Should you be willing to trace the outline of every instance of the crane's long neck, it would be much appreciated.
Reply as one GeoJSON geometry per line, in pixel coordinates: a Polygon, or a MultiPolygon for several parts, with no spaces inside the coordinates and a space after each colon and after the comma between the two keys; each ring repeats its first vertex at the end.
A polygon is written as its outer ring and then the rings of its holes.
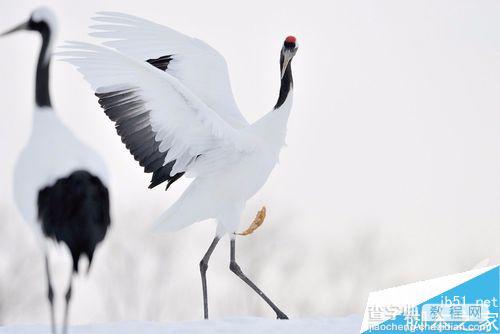
{"type": "MultiPolygon", "coordinates": [[[[275,110],[280,108],[285,102],[289,96],[290,95],[292,95],[293,85],[293,81],[291,65],[291,61],[290,61],[281,80],[280,90],[278,99],[276,104],[274,108],[275,110]]],[[[280,61],[280,71],[282,68],[284,60],[284,56],[282,55],[281,54],[280,61]]]]}
{"type": "MultiPolygon", "coordinates": [[[[36,72],[35,100],[37,107],[51,107],[51,102],[49,90],[49,78],[51,55],[52,50],[51,37],[51,31],[48,25],[46,25],[39,30],[42,37],[42,44],[38,60],[36,72]]],[[[41,110],[49,110],[49,108],[38,108],[41,110]]]]}
{"type": "MultiPolygon", "coordinates": [[[[252,125],[253,130],[262,138],[265,138],[269,149],[277,154],[283,146],[285,141],[287,124],[293,100],[293,82],[291,66],[290,62],[289,62],[281,79],[280,90],[278,100],[272,111],[268,113],[252,125]]],[[[284,59],[284,55],[281,55],[280,62],[280,72],[283,67],[284,59]]]]}

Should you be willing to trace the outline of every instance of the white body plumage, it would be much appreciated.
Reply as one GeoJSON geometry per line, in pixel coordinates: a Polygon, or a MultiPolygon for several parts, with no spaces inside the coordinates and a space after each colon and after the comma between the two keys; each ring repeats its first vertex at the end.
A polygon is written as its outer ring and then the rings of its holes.
{"type": "MultiPolygon", "coordinates": [[[[196,177],[183,194],[158,220],[160,230],[177,230],[193,223],[211,218],[217,221],[217,235],[236,232],[241,221],[241,216],[246,203],[265,183],[278,161],[280,151],[285,142],[286,126],[292,103],[292,98],[289,94],[289,100],[278,110],[271,112],[255,123],[241,130],[254,138],[255,145],[254,150],[238,160],[222,168],[218,172],[207,175],[202,174],[196,177]]],[[[196,171],[196,163],[192,168],[196,171]]]]}
{"type": "Polygon", "coordinates": [[[37,215],[37,201],[38,193],[42,188],[52,185],[58,179],[65,177],[78,170],[86,170],[99,177],[104,184],[108,185],[108,171],[102,158],[91,149],[82,143],[62,122],[54,111],[47,107],[42,108],[36,107],[34,113],[32,131],[27,143],[20,154],[15,167],[14,182],[14,195],[16,203],[25,221],[31,224],[37,231],[41,230],[37,215]]]}

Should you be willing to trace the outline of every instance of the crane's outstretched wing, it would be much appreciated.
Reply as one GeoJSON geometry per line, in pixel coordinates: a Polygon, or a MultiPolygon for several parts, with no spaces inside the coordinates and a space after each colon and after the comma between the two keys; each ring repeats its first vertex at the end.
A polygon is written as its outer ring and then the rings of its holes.
{"type": "Polygon", "coordinates": [[[76,66],[95,91],[101,105],[110,119],[116,122],[117,131],[132,154],[148,172],[154,172],[150,188],[168,180],[167,188],[193,165],[201,165],[196,169],[198,173],[212,173],[224,167],[238,155],[253,150],[253,139],[241,131],[231,126],[172,75],[141,61],[137,61],[109,48],[78,42],[69,42],[62,47],[70,50],[58,53],[61,59],[76,66]]]}
{"type": "Polygon", "coordinates": [[[100,12],[93,19],[99,23],[90,27],[94,30],[90,35],[108,40],[102,43],[117,50],[121,53],[140,61],[146,61],[150,64],[168,73],[177,79],[209,107],[218,113],[220,117],[235,128],[241,128],[249,125],[240,112],[236,104],[232,93],[227,66],[224,58],[214,49],[200,40],[187,36],[165,26],[131,15],[113,12],[100,12]]]}

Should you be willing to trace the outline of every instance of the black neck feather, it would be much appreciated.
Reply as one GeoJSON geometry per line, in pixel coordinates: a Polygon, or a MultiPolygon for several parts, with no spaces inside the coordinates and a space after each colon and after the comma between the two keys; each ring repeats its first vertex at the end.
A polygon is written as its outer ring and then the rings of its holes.
{"type": "MultiPolygon", "coordinates": [[[[289,93],[293,86],[293,80],[291,66],[291,60],[288,64],[284,74],[281,80],[280,90],[278,100],[274,108],[275,109],[277,109],[282,106],[282,105],[285,101],[289,93]]],[[[284,56],[282,55],[281,54],[280,61],[280,71],[281,71],[283,64],[284,60],[284,56]]]]}
{"type": "Polygon", "coordinates": [[[49,90],[49,76],[51,55],[47,54],[50,50],[49,49],[51,34],[50,28],[47,24],[43,24],[37,29],[40,33],[42,37],[42,45],[40,51],[36,72],[35,103],[40,107],[51,107],[51,102],[49,90]]]}

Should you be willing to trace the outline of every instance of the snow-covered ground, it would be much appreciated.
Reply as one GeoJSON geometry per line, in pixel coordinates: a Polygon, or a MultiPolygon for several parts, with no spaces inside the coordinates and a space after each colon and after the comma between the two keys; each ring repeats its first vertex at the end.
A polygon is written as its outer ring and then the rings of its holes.
{"type": "MultiPolygon", "coordinates": [[[[197,321],[177,323],[131,322],[121,322],[109,324],[75,326],[71,328],[70,334],[174,334],[212,334],[216,333],[247,334],[257,334],[261,333],[272,334],[329,334],[333,333],[340,334],[355,334],[359,333],[362,318],[354,315],[342,318],[322,318],[294,319],[286,321],[251,317],[231,318],[215,321],[197,321]]],[[[34,325],[18,325],[12,326],[0,327],[0,334],[50,334],[50,327],[45,325],[40,326],[34,325]]]]}

